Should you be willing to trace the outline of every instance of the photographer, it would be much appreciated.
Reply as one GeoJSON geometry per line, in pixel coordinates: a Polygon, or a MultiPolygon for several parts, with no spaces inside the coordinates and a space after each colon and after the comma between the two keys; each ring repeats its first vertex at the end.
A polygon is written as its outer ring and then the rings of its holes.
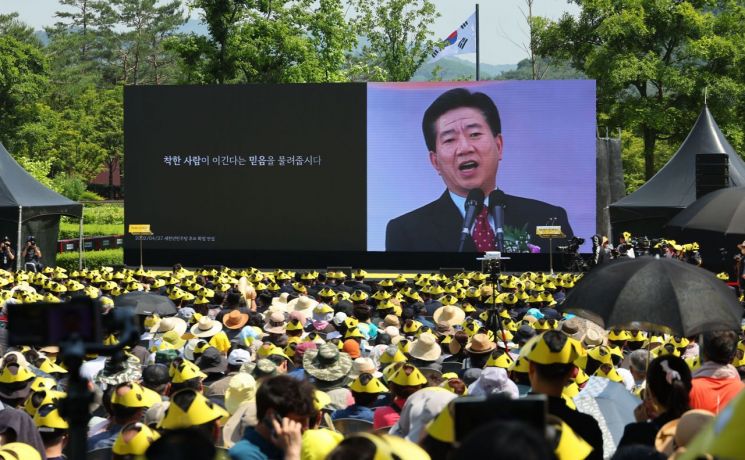
{"type": "Polygon", "coordinates": [[[630,232],[623,232],[622,236],[619,239],[619,243],[616,249],[617,249],[620,258],[636,258],[633,241],[630,232]]]}
{"type": "Polygon", "coordinates": [[[5,236],[0,244],[0,267],[4,270],[11,271],[13,268],[15,257],[9,237],[5,236]]]}
{"type": "Polygon", "coordinates": [[[36,244],[34,236],[29,236],[27,239],[27,243],[22,252],[21,256],[24,262],[24,268],[27,270],[37,272],[44,268],[40,261],[42,257],[42,253],[41,252],[36,244]]]}

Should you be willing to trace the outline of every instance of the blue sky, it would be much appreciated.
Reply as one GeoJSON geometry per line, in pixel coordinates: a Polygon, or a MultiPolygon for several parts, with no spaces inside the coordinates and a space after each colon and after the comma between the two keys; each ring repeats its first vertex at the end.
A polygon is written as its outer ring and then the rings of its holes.
{"type": "MultiPolygon", "coordinates": [[[[480,2],[480,20],[481,58],[482,62],[493,64],[514,64],[526,57],[525,50],[516,44],[527,42],[526,25],[520,9],[525,9],[525,0],[488,0],[480,2]]],[[[61,9],[57,0],[0,0],[0,13],[18,12],[21,19],[39,30],[44,26],[51,25],[56,21],[53,13],[61,9]]],[[[473,12],[475,3],[458,0],[433,0],[441,15],[434,25],[433,29],[439,38],[444,38],[473,12]]],[[[556,19],[565,12],[575,13],[577,9],[576,5],[571,5],[565,0],[534,0],[534,14],[556,19]]]]}

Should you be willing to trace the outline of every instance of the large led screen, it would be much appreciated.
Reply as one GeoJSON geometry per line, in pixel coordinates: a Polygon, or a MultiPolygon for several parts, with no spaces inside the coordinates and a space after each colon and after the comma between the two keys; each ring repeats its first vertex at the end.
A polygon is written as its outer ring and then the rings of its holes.
{"type": "MultiPolygon", "coordinates": [[[[143,251],[167,251],[175,255],[201,253],[206,264],[214,256],[244,252],[377,254],[385,251],[429,253],[456,252],[466,190],[476,187],[503,191],[505,240],[510,251],[546,252],[546,242],[535,237],[535,225],[560,224],[565,233],[586,238],[595,232],[595,85],[593,81],[504,81],[490,82],[179,86],[141,86],[125,88],[125,224],[150,224],[154,235],[143,237],[143,251]]],[[[128,264],[139,254],[139,243],[129,235],[124,240],[128,264]]],[[[477,251],[471,242],[463,250],[477,251]]],[[[494,227],[492,215],[486,219],[494,227]]]]}
{"type": "Polygon", "coordinates": [[[503,192],[505,252],[548,252],[548,241],[535,236],[535,228],[540,225],[560,225],[564,234],[587,238],[595,232],[595,81],[571,81],[491,81],[487,82],[399,84],[368,83],[367,110],[368,219],[367,248],[371,251],[457,251],[465,211],[463,203],[469,189],[483,188],[486,195],[496,188],[503,192]]]}
{"type": "Polygon", "coordinates": [[[366,190],[365,85],[272,85],[170,86],[126,87],[125,95],[125,223],[130,224],[150,224],[154,235],[145,239],[146,249],[234,250],[249,249],[296,251],[313,250],[364,250],[366,246],[366,213],[364,207],[366,190]]]}

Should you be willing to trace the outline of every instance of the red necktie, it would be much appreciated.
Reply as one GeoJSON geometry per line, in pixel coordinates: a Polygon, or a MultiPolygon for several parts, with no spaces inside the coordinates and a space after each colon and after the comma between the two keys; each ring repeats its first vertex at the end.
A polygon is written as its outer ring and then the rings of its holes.
{"type": "Polygon", "coordinates": [[[491,251],[495,249],[495,234],[490,225],[488,219],[487,208],[485,205],[479,214],[478,214],[473,227],[472,236],[477,249],[481,252],[491,251]]]}

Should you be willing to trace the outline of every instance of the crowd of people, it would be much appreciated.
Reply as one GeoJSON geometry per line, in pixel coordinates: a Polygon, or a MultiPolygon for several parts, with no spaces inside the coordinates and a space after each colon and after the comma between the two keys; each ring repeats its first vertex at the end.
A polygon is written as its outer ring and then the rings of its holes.
{"type": "MultiPolygon", "coordinates": [[[[561,311],[562,301],[583,275],[530,273],[489,276],[479,273],[372,276],[359,269],[353,273],[213,268],[188,270],[178,265],[168,272],[107,268],[69,272],[49,266],[38,272],[0,272],[4,328],[0,330],[0,459],[64,459],[71,426],[59,409],[68,389],[69,371],[58,343],[42,347],[7,347],[7,305],[64,301],[79,295],[97,299],[104,317],[119,307],[119,298],[137,290],[168,297],[175,305],[172,315],[140,315],[141,336],[126,347],[123,359],[88,354],[79,371],[94,395],[86,445],[92,458],[135,459],[378,459],[523,458],[528,459],[679,458],[701,429],[742,394],[745,365],[743,331],[711,331],[697,337],[682,337],[641,330],[603,329],[589,321],[561,311]],[[599,391],[613,391],[625,426],[617,427],[596,403],[599,391]],[[475,398],[514,410],[489,412],[467,403],[475,398]],[[545,403],[545,413],[527,409],[545,403]]],[[[109,330],[102,342],[109,345],[120,343],[120,331],[109,330]]]]}
{"type": "Polygon", "coordinates": [[[682,243],[662,238],[650,239],[646,236],[634,238],[630,232],[623,232],[619,238],[618,244],[614,246],[607,236],[596,235],[592,236],[592,250],[591,261],[593,266],[602,264],[611,260],[620,259],[628,259],[648,255],[680,260],[701,267],[703,260],[699,252],[700,248],[698,242],[682,243]]]}

